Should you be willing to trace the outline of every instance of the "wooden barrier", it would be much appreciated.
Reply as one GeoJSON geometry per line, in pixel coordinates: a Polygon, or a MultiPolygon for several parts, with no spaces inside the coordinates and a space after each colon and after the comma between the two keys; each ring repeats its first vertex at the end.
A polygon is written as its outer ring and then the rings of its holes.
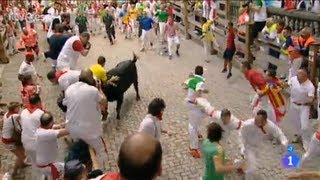
{"type": "MultiPolygon", "coordinates": [[[[287,75],[289,67],[288,62],[272,56],[268,54],[269,50],[280,53],[281,47],[274,41],[264,42],[260,41],[259,46],[263,47],[264,51],[251,52],[251,47],[253,43],[252,30],[253,24],[249,22],[243,30],[245,35],[238,35],[238,37],[242,39],[242,42],[237,40],[236,41],[239,47],[244,47],[241,52],[245,55],[244,58],[235,56],[234,59],[239,62],[247,60],[263,69],[267,68],[269,63],[277,68],[278,74],[287,75]],[[256,60],[254,61],[254,56],[256,60]]],[[[183,3],[180,1],[174,1],[173,3],[176,11],[174,12],[177,19],[183,19],[183,22],[179,26],[183,31],[187,38],[193,40],[202,46],[202,42],[200,38],[202,25],[202,12],[192,12],[186,1],[184,0],[183,3]]],[[[219,18],[216,22],[215,30],[216,38],[220,40],[219,44],[225,44],[226,34],[226,26],[229,21],[235,22],[239,16],[240,1],[224,0],[226,1],[216,1],[217,5],[217,14],[219,18]]],[[[270,16],[276,19],[284,18],[288,24],[293,26],[295,31],[301,30],[306,25],[310,25],[316,35],[318,35],[320,18],[313,19],[317,16],[310,14],[312,13],[298,11],[293,13],[293,17],[289,17],[292,13],[288,13],[282,9],[271,7],[267,9],[269,16],[270,16]],[[303,14],[307,14],[304,18],[303,14]],[[301,19],[297,18],[301,17],[301,19]]],[[[222,51],[217,54],[221,55],[222,51]]],[[[311,76],[315,76],[314,72],[311,76]]]]}
{"type": "Polygon", "coordinates": [[[9,63],[9,58],[7,56],[5,44],[6,39],[4,33],[5,32],[0,32],[0,64],[5,64],[9,63]]]}

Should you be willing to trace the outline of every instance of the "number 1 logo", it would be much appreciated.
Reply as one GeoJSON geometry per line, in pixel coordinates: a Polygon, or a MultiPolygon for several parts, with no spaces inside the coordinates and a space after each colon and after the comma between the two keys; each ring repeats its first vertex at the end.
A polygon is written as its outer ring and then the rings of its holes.
{"type": "Polygon", "coordinates": [[[291,153],[293,154],[288,154],[283,157],[282,159],[282,163],[285,169],[286,168],[290,169],[293,168],[297,168],[299,164],[300,159],[298,155],[291,153]]]}

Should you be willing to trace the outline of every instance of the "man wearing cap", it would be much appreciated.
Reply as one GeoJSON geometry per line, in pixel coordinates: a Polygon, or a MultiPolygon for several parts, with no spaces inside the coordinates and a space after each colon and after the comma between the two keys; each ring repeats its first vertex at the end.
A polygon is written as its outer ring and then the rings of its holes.
{"type": "Polygon", "coordinates": [[[102,169],[106,168],[105,167],[105,163],[107,156],[107,152],[105,144],[102,136],[103,132],[101,122],[101,111],[105,110],[107,106],[107,102],[102,90],[95,87],[96,83],[93,77],[92,71],[90,69],[86,69],[81,71],[79,78],[79,82],[77,82],[69,86],[65,92],[65,97],[63,100],[63,105],[67,107],[66,118],[66,128],[70,133],[71,138],[76,141],[80,139],[84,141],[95,150],[96,153],[99,158],[99,164],[102,169]]]}
{"type": "Polygon", "coordinates": [[[68,39],[65,43],[57,59],[57,69],[60,70],[67,68],[72,70],[76,70],[77,68],[77,62],[81,53],[82,56],[87,56],[91,47],[91,45],[89,41],[90,39],[90,34],[86,32],[82,32],[80,36],[73,36],[68,39]]]}
{"type": "Polygon", "coordinates": [[[63,177],[64,163],[61,162],[57,162],[58,148],[57,140],[62,137],[68,135],[68,132],[64,129],[62,124],[54,124],[54,120],[52,114],[49,112],[44,112],[40,118],[40,128],[37,129],[35,133],[36,141],[36,162],[40,172],[44,175],[50,177],[54,180],[59,179],[63,177]]]}

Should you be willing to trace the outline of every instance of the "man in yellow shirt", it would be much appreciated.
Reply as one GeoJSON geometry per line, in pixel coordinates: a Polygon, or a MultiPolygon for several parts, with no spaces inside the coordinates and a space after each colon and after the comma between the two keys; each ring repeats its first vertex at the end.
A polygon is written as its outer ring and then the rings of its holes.
{"type": "Polygon", "coordinates": [[[129,11],[130,20],[130,24],[132,28],[134,36],[135,34],[136,36],[137,22],[136,24],[138,15],[138,10],[136,9],[134,4],[132,4],[129,11]]]}
{"type": "Polygon", "coordinates": [[[104,68],[106,61],[105,57],[101,56],[99,56],[97,63],[98,61],[98,63],[94,65],[91,66],[90,69],[92,71],[93,75],[96,80],[102,82],[100,83],[105,84],[107,80],[107,72],[105,68],[104,68]]]}
{"type": "Polygon", "coordinates": [[[114,82],[119,80],[119,77],[117,76],[112,76],[108,81],[107,78],[107,70],[104,68],[106,61],[105,57],[101,56],[99,56],[97,63],[97,64],[91,66],[90,69],[92,72],[94,77],[99,84],[100,82],[102,86],[109,84],[116,86],[114,83],[114,82]]]}

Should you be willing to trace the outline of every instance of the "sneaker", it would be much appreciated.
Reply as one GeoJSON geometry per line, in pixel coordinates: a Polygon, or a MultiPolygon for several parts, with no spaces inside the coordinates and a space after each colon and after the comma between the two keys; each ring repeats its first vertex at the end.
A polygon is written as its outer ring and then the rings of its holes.
{"type": "Polygon", "coordinates": [[[220,72],[224,73],[227,72],[227,69],[224,69],[220,72]]]}
{"type": "Polygon", "coordinates": [[[195,158],[201,158],[201,154],[199,150],[197,149],[191,149],[190,147],[190,154],[195,158]]]}
{"type": "Polygon", "coordinates": [[[232,75],[232,73],[230,73],[227,75],[227,79],[229,79],[232,75]]]}
{"type": "Polygon", "coordinates": [[[169,60],[173,59],[172,58],[172,55],[169,55],[169,60]]]}
{"type": "Polygon", "coordinates": [[[179,58],[180,55],[178,50],[176,50],[176,54],[179,58]]]}

